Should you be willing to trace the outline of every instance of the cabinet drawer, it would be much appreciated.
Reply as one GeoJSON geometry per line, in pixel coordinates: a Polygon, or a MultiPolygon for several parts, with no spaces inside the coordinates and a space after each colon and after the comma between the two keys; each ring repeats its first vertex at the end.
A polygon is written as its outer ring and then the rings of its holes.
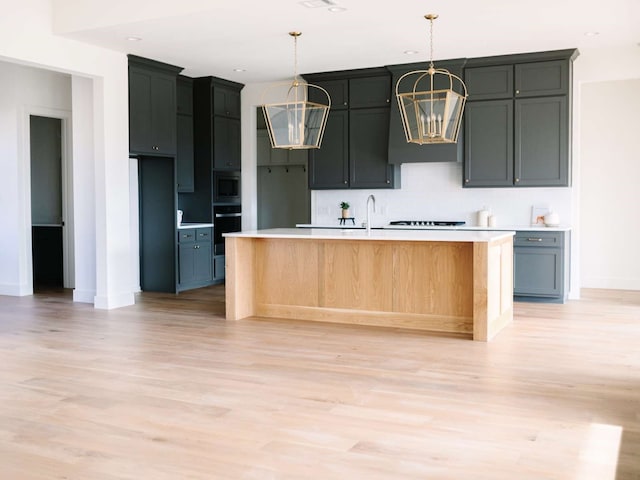
{"type": "Polygon", "coordinates": [[[196,240],[196,230],[198,229],[192,228],[188,229],[182,229],[178,230],[178,242],[181,243],[188,243],[195,242],[196,240]]]}
{"type": "Polygon", "coordinates": [[[196,229],[196,240],[199,242],[207,241],[211,241],[212,239],[212,228],[208,227],[204,227],[206,228],[200,228],[196,229]]]}
{"type": "Polygon", "coordinates": [[[564,236],[563,232],[553,232],[531,231],[517,231],[514,240],[514,246],[541,247],[564,247],[563,242],[564,236]]]}

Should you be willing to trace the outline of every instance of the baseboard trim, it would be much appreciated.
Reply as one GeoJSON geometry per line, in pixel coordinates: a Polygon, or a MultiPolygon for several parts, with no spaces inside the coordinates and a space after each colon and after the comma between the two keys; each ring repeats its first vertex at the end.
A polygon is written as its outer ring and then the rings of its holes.
{"type": "Polygon", "coordinates": [[[73,294],[73,301],[81,303],[87,303],[94,304],[95,290],[84,290],[74,289],[73,294]]]}
{"type": "Polygon", "coordinates": [[[33,295],[33,288],[25,284],[23,285],[19,285],[5,284],[0,286],[0,295],[13,296],[24,296],[33,295]]]}
{"type": "Polygon", "coordinates": [[[122,293],[106,296],[96,295],[93,300],[94,306],[97,309],[113,309],[128,306],[135,304],[135,298],[133,292],[126,292],[122,293]]]}

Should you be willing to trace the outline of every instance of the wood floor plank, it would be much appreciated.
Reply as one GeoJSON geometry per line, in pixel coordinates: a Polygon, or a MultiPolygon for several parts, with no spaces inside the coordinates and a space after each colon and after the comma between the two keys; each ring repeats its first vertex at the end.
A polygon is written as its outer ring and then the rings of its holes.
{"type": "Polygon", "coordinates": [[[549,479],[640,480],[640,292],[585,290],[582,299],[564,304],[514,303],[514,322],[488,345],[453,335],[360,326],[256,318],[234,322],[225,322],[224,287],[219,285],[178,294],[138,294],[135,305],[106,312],[73,302],[68,291],[44,292],[31,297],[0,297],[0,465],[2,478],[26,480],[61,479],[87,480],[172,479],[419,479],[530,480],[549,479]]]}

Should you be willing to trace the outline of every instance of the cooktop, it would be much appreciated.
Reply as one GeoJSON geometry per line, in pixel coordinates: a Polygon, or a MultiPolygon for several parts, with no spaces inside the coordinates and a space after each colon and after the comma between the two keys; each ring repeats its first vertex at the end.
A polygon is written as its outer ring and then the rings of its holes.
{"type": "Polygon", "coordinates": [[[465,221],[436,221],[428,220],[430,221],[416,220],[404,220],[400,221],[394,221],[390,222],[390,225],[411,226],[458,226],[465,225],[465,221]]]}

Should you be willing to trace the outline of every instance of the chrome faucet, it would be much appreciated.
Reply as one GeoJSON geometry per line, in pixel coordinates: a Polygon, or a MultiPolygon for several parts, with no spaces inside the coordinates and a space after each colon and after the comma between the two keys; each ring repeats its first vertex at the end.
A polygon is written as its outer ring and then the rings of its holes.
{"type": "Polygon", "coordinates": [[[367,235],[369,235],[371,230],[370,213],[369,204],[372,203],[373,207],[373,212],[375,212],[375,198],[373,194],[372,194],[367,198],[366,209],[366,231],[367,235]]]}

